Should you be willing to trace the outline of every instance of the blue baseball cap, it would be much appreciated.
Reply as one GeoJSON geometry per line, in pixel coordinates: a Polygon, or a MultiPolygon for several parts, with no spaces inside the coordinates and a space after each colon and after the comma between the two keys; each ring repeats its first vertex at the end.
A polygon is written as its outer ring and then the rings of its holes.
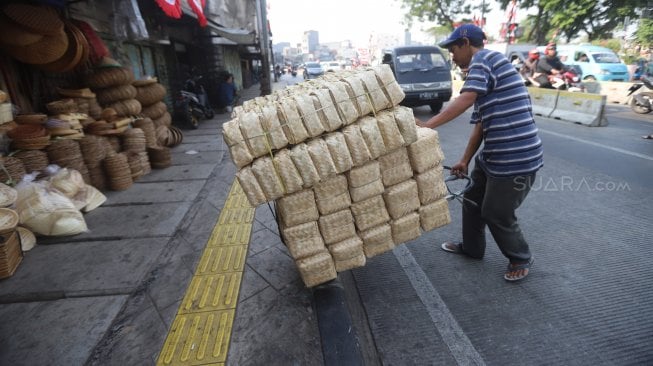
{"type": "Polygon", "coordinates": [[[439,43],[439,47],[447,48],[460,39],[465,38],[479,40],[485,40],[486,37],[482,29],[475,25],[471,24],[464,24],[454,29],[447,39],[439,43]]]}

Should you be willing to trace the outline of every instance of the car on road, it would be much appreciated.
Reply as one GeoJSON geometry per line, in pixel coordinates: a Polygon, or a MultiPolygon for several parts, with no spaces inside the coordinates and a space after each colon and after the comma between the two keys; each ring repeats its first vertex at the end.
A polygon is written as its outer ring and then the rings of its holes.
{"type": "MultiPolygon", "coordinates": [[[[590,45],[558,45],[557,50],[558,56],[565,65],[578,65],[582,71],[582,79],[588,81],[628,81],[630,78],[627,67],[612,50],[608,48],[590,45]]],[[[545,47],[538,47],[539,50],[545,47]]]]}
{"type": "Polygon", "coordinates": [[[320,63],[316,62],[307,62],[304,66],[303,77],[305,80],[308,79],[313,79],[318,77],[319,76],[324,74],[324,71],[320,63]]]}
{"type": "Polygon", "coordinates": [[[325,61],[321,63],[321,65],[325,73],[326,72],[332,71],[334,72],[342,69],[339,62],[335,61],[325,61]]]}
{"type": "Polygon", "coordinates": [[[404,92],[405,97],[401,104],[410,107],[428,105],[434,113],[438,113],[445,102],[449,101],[452,95],[452,88],[451,65],[440,48],[435,46],[403,46],[385,50],[382,62],[390,65],[397,81],[404,92]]]}

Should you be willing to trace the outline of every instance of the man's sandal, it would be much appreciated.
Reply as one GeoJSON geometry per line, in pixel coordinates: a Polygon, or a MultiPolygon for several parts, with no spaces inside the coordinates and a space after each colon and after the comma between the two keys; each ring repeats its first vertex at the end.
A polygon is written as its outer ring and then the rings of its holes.
{"type": "Polygon", "coordinates": [[[447,252],[457,254],[465,254],[462,248],[462,243],[460,242],[457,243],[453,242],[446,242],[441,245],[441,249],[447,252]]]}
{"type": "Polygon", "coordinates": [[[534,262],[534,258],[532,256],[527,263],[515,264],[509,263],[506,272],[504,275],[504,280],[511,282],[515,282],[523,279],[529,275],[530,269],[534,262]],[[521,274],[517,276],[511,276],[509,274],[521,271],[521,274]]]}

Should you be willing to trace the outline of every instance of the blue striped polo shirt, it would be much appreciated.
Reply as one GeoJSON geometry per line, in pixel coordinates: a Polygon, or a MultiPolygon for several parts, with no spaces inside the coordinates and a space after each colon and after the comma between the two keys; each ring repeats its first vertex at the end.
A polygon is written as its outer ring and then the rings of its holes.
{"type": "Polygon", "coordinates": [[[537,171],[543,164],[543,148],[533,116],[530,97],[522,79],[508,59],[499,52],[482,49],[473,55],[466,80],[460,92],[471,91],[477,93],[471,124],[482,123],[484,145],[479,156],[482,168],[491,176],[506,177],[531,174],[537,171]]]}

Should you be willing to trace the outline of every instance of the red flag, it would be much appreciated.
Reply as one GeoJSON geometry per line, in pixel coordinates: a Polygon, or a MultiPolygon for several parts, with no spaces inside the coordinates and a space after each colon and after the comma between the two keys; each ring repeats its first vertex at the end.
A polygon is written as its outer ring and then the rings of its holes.
{"type": "Polygon", "coordinates": [[[182,14],[181,5],[181,0],[155,0],[158,5],[164,12],[168,16],[177,19],[181,18],[182,14]]]}
{"type": "Polygon", "coordinates": [[[204,17],[203,9],[205,5],[205,0],[188,0],[188,3],[195,14],[197,15],[199,23],[201,27],[205,27],[207,24],[207,20],[205,16],[204,17]]]}

